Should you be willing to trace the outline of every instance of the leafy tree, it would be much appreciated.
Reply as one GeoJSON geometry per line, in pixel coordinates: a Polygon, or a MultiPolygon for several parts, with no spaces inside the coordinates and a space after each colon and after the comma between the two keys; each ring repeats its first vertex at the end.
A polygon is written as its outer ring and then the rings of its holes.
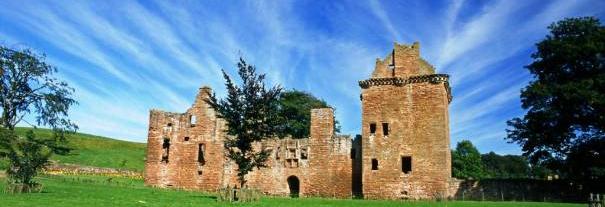
{"type": "Polygon", "coordinates": [[[514,155],[499,155],[493,152],[481,155],[481,159],[485,174],[485,177],[494,178],[528,178],[530,173],[530,167],[528,162],[526,158],[522,156],[514,155]]]}
{"type": "Polygon", "coordinates": [[[228,127],[227,132],[228,136],[225,141],[224,145],[228,158],[234,161],[238,167],[238,178],[242,188],[246,182],[245,176],[255,168],[266,167],[265,163],[271,152],[265,149],[254,150],[253,144],[261,141],[269,137],[275,136],[276,132],[280,131],[279,116],[279,96],[281,92],[281,87],[277,86],[266,88],[264,82],[265,78],[265,74],[257,74],[254,66],[248,64],[240,57],[240,62],[237,64],[239,77],[242,81],[240,86],[236,85],[223,69],[223,75],[226,81],[227,98],[219,100],[213,93],[208,100],[209,105],[217,111],[220,117],[225,119],[228,127]]]}
{"type": "Polygon", "coordinates": [[[15,50],[0,46],[0,104],[2,108],[2,114],[0,118],[0,157],[8,158],[9,162],[7,173],[10,186],[16,186],[17,191],[26,192],[38,185],[32,179],[42,167],[48,164],[49,158],[53,153],[66,154],[70,150],[66,146],[66,133],[75,132],[77,126],[68,119],[68,109],[77,102],[71,98],[73,91],[67,84],[53,77],[57,69],[44,62],[44,56],[37,55],[28,50],[15,50]],[[22,122],[27,117],[32,118],[36,125],[29,124],[33,126],[46,126],[52,128],[54,132],[54,136],[50,138],[39,138],[30,130],[25,137],[17,136],[14,131],[16,125],[22,122]]]}
{"type": "Polygon", "coordinates": [[[592,17],[581,17],[562,20],[549,26],[550,32],[543,41],[536,44],[538,50],[532,54],[533,62],[526,67],[535,78],[521,92],[522,107],[528,111],[522,118],[515,118],[508,121],[507,138],[510,142],[521,144],[524,155],[529,157],[532,164],[545,167],[573,178],[580,178],[601,177],[605,176],[605,46],[605,29],[597,19],[592,17]]]}
{"type": "Polygon", "coordinates": [[[484,175],[483,166],[481,162],[481,155],[475,146],[468,140],[463,140],[457,143],[456,149],[452,153],[452,170],[453,176],[457,178],[470,179],[481,179],[484,175]]]}
{"type": "MultiPolygon", "coordinates": [[[[306,138],[310,136],[311,109],[331,107],[325,101],[321,100],[310,94],[302,91],[294,90],[290,90],[282,93],[279,100],[280,106],[279,116],[284,120],[282,121],[283,127],[282,136],[290,135],[294,138],[306,138]]],[[[340,132],[338,121],[335,121],[335,132],[340,132]]]]}

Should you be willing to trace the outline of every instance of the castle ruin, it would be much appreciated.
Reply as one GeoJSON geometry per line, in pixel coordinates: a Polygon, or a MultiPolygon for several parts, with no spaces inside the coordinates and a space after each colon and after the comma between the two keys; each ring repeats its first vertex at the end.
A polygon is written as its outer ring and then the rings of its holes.
{"type": "MultiPolygon", "coordinates": [[[[311,122],[310,137],[303,139],[269,139],[255,145],[256,149],[269,149],[273,152],[267,162],[268,167],[254,170],[247,175],[247,185],[269,195],[286,195],[295,194],[305,197],[313,196],[347,198],[358,195],[370,199],[429,199],[452,194],[448,190],[451,177],[451,168],[448,107],[451,97],[447,74],[435,74],[434,68],[420,57],[418,42],[411,45],[402,45],[395,43],[393,51],[383,60],[378,59],[371,79],[360,81],[362,109],[362,127],[361,138],[353,140],[348,136],[336,135],[334,131],[334,112],[332,108],[311,109],[311,122]]],[[[150,114],[147,155],[145,169],[145,185],[161,187],[174,187],[207,191],[238,185],[236,165],[225,157],[224,144],[226,124],[205,101],[212,90],[208,87],[201,87],[192,107],[184,113],[175,113],[151,110],[150,114]]]]}

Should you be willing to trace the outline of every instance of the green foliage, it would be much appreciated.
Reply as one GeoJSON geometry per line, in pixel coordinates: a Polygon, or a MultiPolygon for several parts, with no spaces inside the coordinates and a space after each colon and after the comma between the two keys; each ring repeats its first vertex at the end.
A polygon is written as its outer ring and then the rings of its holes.
{"type": "Polygon", "coordinates": [[[481,159],[482,163],[485,173],[485,177],[488,178],[509,179],[528,178],[530,174],[530,167],[528,162],[526,158],[522,156],[514,155],[499,155],[493,152],[481,155],[481,159]]]}
{"type": "Polygon", "coordinates": [[[0,158],[0,171],[2,171],[8,169],[8,159],[4,158],[0,158]]]}
{"type": "MultiPolygon", "coordinates": [[[[302,91],[294,90],[286,91],[281,94],[279,99],[280,107],[279,115],[283,119],[282,124],[285,126],[282,126],[282,136],[290,135],[294,138],[308,138],[310,134],[311,109],[331,107],[324,101],[317,98],[311,94],[302,91]]],[[[335,132],[340,132],[338,121],[336,121],[334,126],[335,132]]]]}
{"type": "Polygon", "coordinates": [[[28,191],[37,185],[32,179],[42,167],[48,163],[50,157],[53,153],[60,154],[65,154],[70,150],[65,145],[66,141],[65,134],[76,130],[77,126],[68,119],[67,115],[69,108],[77,102],[71,96],[74,90],[65,83],[53,77],[57,69],[44,62],[44,57],[35,54],[27,50],[19,51],[0,46],[0,102],[2,109],[2,114],[0,118],[0,157],[7,158],[9,162],[7,173],[10,182],[24,191],[28,191]],[[32,117],[38,126],[47,126],[53,129],[54,136],[50,138],[40,138],[32,131],[27,132],[24,137],[14,133],[15,126],[22,121],[25,117],[32,117]]]}
{"type": "Polygon", "coordinates": [[[31,179],[37,174],[39,170],[47,164],[52,153],[52,149],[45,144],[46,140],[37,138],[32,130],[28,131],[25,137],[18,136],[11,130],[0,128],[0,154],[9,159],[10,164],[7,170],[7,174],[9,178],[9,182],[12,184],[20,184],[28,186],[34,186],[36,183],[31,179]]]}
{"type": "Polygon", "coordinates": [[[66,131],[75,131],[78,127],[67,118],[67,113],[70,107],[77,103],[71,96],[74,90],[65,83],[53,77],[57,70],[56,68],[44,62],[44,56],[37,55],[28,50],[19,51],[0,46],[0,103],[2,106],[2,116],[0,119],[0,125],[11,130],[27,116],[33,116],[37,125],[51,127],[57,134],[60,139],[66,131]]]}
{"type": "Polygon", "coordinates": [[[562,20],[549,26],[550,32],[543,41],[536,44],[537,50],[532,56],[534,62],[525,67],[536,77],[521,92],[522,107],[528,111],[523,118],[515,118],[506,122],[509,126],[507,138],[510,142],[521,144],[524,155],[529,157],[532,164],[546,167],[570,178],[592,178],[605,176],[605,108],[605,29],[597,19],[592,17],[581,17],[562,20]]]}
{"type": "Polygon", "coordinates": [[[240,86],[236,85],[223,69],[222,72],[226,81],[227,95],[225,99],[218,100],[214,94],[209,94],[208,104],[218,112],[219,117],[225,119],[228,128],[226,131],[230,136],[226,138],[224,145],[226,150],[226,156],[238,165],[238,177],[242,187],[246,183],[245,176],[255,168],[266,167],[265,163],[271,152],[265,149],[261,149],[257,151],[253,149],[253,144],[274,136],[279,132],[281,127],[279,115],[279,96],[281,92],[281,87],[277,86],[267,89],[264,84],[265,74],[256,75],[256,67],[249,65],[241,58],[238,64],[238,74],[242,81],[240,86]]]}
{"type": "Polygon", "coordinates": [[[453,177],[459,178],[470,179],[479,179],[484,177],[484,173],[483,166],[481,160],[481,155],[475,146],[468,140],[463,140],[457,143],[456,149],[452,153],[452,171],[453,177]]]}

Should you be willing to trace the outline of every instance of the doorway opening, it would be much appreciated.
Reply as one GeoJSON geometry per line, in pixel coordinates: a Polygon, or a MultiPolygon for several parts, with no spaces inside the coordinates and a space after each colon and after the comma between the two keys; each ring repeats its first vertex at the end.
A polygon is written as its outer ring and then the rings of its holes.
{"type": "Polygon", "coordinates": [[[299,179],[295,176],[291,176],[287,178],[287,180],[290,192],[290,197],[294,198],[298,198],[299,197],[300,187],[300,183],[299,179]]]}

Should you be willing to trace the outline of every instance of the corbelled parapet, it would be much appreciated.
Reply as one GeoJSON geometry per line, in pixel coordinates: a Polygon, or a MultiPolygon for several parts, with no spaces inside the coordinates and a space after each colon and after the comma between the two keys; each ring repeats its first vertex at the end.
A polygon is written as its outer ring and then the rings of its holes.
{"type": "Polygon", "coordinates": [[[359,85],[362,89],[366,89],[375,86],[389,85],[398,86],[403,86],[409,84],[420,83],[429,82],[427,83],[437,84],[444,83],[444,85],[448,94],[448,98],[450,103],[452,100],[451,89],[449,85],[449,75],[445,74],[432,74],[428,75],[422,75],[407,77],[408,78],[400,77],[373,78],[365,80],[359,81],[359,85]]]}

